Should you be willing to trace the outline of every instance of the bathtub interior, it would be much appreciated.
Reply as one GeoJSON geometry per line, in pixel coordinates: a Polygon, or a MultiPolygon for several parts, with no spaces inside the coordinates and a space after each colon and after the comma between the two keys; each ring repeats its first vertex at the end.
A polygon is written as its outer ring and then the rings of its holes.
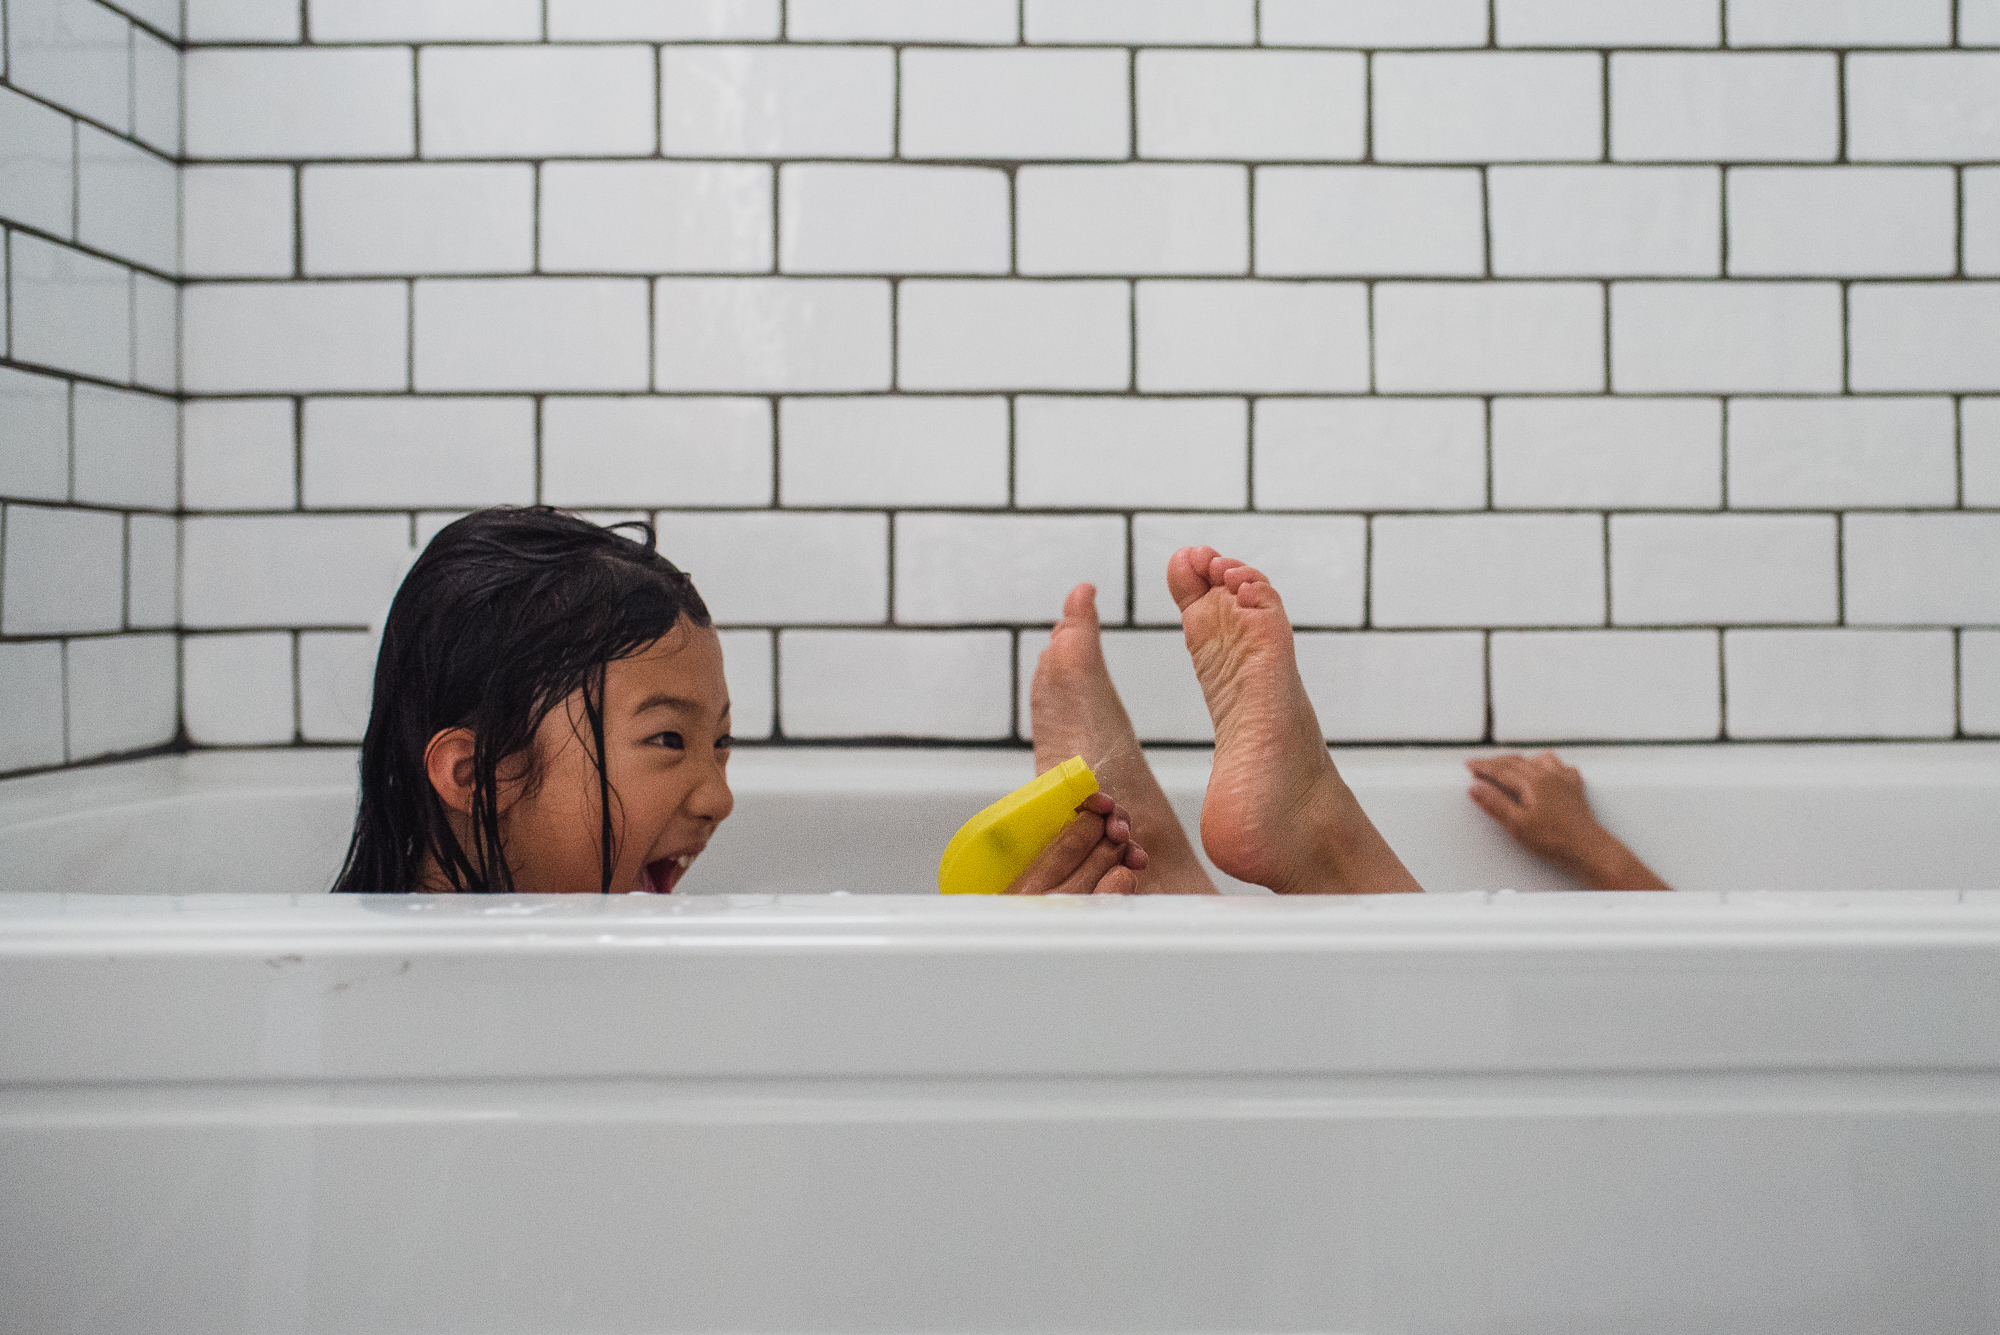
{"type": "MultiPolygon", "coordinates": [[[[2000,884],[2000,743],[1570,748],[1563,753],[1584,771],[1599,816],[1677,887],[1704,889],[1976,888],[2000,884]]],[[[344,852],[354,803],[354,752],[337,749],[203,752],[0,782],[0,889],[98,893],[307,893],[327,888],[344,852]]],[[[738,810],[685,884],[688,893],[933,893],[937,856],[963,818],[1031,776],[1031,760],[1022,751],[745,749],[731,763],[738,810]]],[[[1383,832],[1428,890],[1573,890],[1574,884],[1516,848],[1465,796],[1464,750],[1355,750],[1337,753],[1343,771],[1383,832]]],[[[1162,750],[1150,759],[1188,829],[1196,829],[1210,759],[1206,750],[1162,750]]],[[[1227,891],[1262,891],[1216,874],[1227,891]]]]}

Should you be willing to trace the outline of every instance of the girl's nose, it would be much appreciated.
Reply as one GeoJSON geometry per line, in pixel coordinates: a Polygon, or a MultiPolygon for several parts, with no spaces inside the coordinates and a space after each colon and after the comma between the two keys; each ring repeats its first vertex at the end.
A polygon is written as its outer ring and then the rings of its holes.
{"type": "Polygon", "coordinates": [[[731,814],[734,804],[733,794],[727,782],[726,772],[720,763],[711,761],[689,795],[686,805],[687,812],[695,818],[719,824],[731,814]]]}

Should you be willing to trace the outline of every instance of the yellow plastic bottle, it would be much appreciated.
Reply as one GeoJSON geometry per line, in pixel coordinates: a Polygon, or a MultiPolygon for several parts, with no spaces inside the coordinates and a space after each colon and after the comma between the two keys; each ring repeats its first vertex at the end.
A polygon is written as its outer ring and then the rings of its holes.
{"type": "Polygon", "coordinates": [[[1100,788],[1094,772],[1079,755],[1052,769],[976,814],[960,828],[948,844],[938,869],[939,888],[943,894],[999,894],[1018,878],[1074,818],[1077,807],[1100,788]]]}

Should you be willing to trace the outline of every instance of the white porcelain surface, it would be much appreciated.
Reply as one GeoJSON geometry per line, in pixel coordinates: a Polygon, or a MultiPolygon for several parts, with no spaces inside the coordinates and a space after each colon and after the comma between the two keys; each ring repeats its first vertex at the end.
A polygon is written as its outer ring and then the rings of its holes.
{"type": "Polygon", "coordinates": [[[2000,539],[2000,513],[1938,515],[1854,515],[1847,523],[1844,553],[1847,603],[1852,621],[1865,624],[1920,624],[1959,619],[1985,623],[2000,620],[2000,569],[1992,561],[1993,544],[2000,539]]]}
{"type": "Polygon", "coordinates": [[[1374,386],[1391,393],[1595,392],[1604,386],[1603,290],[1595,283],[1383,283],[1374,293],[1374,386]]]}
{"type": "Polygon", "coordinates": [[[1468,1330],[1740,1329],[1977,1331],[1992,1325],[2000,1014],[2000,905],[1985,895],[1841,895],[1461,896],[1406,902],[1032,903],[850,898],[486,903],[0,897],[0,1137],[11,1165],[0,1308],[10,1326],[60,1330],[81,1311],[134,1331],[208,1331],[223,1323],[347,1333],[477,1323],[484,1330],[1468,1330]]]}
{"type": "Polygon", "coordinates": [[[197,516],[183,521],[183,624],[194,629],[269,624],[296,610],[311,624],[373,625],[384,612],[407,566],[414,559],[407,517],[387,515],[197,516]]]}
{"type": "Polygon", "coordinates": [[[1501,508],[1561,508],[1602,505],[1653,508],[1715,509],[1722,497],[1722,407],[1717,399],[1592,397],[1588,398],[1499,398],[1491,406],[1493,504],[1501,508]]]}
{"type": "Polygon", "coordinates": [[[1483,46],[1489,39],[1489,7],[1478,0],[1360,0],[1332,6],[1320,0],[1261,0],[1262,39],[1273,44],[1392,47],[1416,44],[1443,46],[1483,46]]]}
{"type": "Polygon", "coordinates": [[[22,361],[121,383],[131,381],[133,337],[131,271],[124,266],[17,231],[9,239],[11,354],[22,361]]]}
{"type": "MultiPolygon", "coordinates": [[[[1366,64],[1353,52],[1145,50],[1138,53],[1135,64],[1139,156],[1147,158],[1234,158],[1246,160],[1357,160],[1364,154],[1366,64]]],[[[1121,7],[1157,20],[1174,7],[1150,0],[1142,5],[1125,0],[1121,7]]],[[[1045,8],[1087,20],[1092,4],[1051,0],[1045,8]]],[[[1202,7],[1210,14],[1225,12],[1225,7],[1211,3],[1202,7]]],[[[1037,13],[1032,3],[1028,12],[1031,30],[1037,13]]]]}
{"type": "Polygon", "coordinates": [[[1731,630],[1723,632],[1727,728],[1731,737],[1756,739],[1819,736],[1870,737],[1946,737],[1954,731],[1952,638],[1948,631],[1822,630],[1731,630]]]}
{"type": "Polygon", "coordinates": [[[249,165],[184,166],[179,173],[181,196],[181,272],[192,277],[290,277],[294,267],[294,173],[284,167],[249,165]]]}
{"type": "Polygon", "coordinates": [[[1643,53],[1610,55],[1610,157],[1622,161],[1833,161],[1839,148],[1838,64],[1832,53],[1643,53]]]}
{"type": "MultiPolygon", "coordinates": [[[[1993,742],[1929,745],[1566,747],[1560,752],[1582,769],[1600,817],[1668,879],[1687,890],[1972,888],[1991,885],[2000,857],[2000,751],[1993,742]]],[[[105,892],[316,894],[330,884],[349,832],[356,782],[352,750],[215,752],[0,782],[0,890],[105,892]]],[[[932,893],[938,852],[964,818],[1033,775],[1025,751],[744,750],[731,763],[738,810],[688,882],[690,893],[804,891],[932,893]]],[[[1466,798],[1465,750],[1345,750],[1335,756],[1368,813],[1429,890],[1568,889],[1569,883],[1522,852],[1466,798]]],[[[1156,751],[1150,761],[1189,829],[1196,828],[1209,759],[1204,751],[1156,751]]],[[[884,646],[867,668],[881,678],[894,671],[892,643],[938,632],[857,632],[884,646]]],[[[1733,673],[1746,661],[1745,637],[1807,632],[1736,632],[1727,650],[1733,673]]],[[[1390,641],[1470,642],[1476,668],[1478,636],[1405,634],[1390,641]]],[[[897,690],[947,693],[934,677],[913,672],[897,690]]],[[[1786,687],[1809,699],[1817,688],[1796,666],[1786,687]]],[[[1004,634],[976,631],[999,642],[998,679],[1008,679],[1004,634]]],[[[1804,646],[1823,663],[1839,655],[1825,643],[1804,646]]],[[[1813,736],[1846,725],[1836,719],[1815,721],[1813,736]]],[[[785,683],[788,701],[804,674],[785,683]]],[[[1411,673],[1412,658],[1387,668],[1411,673]]]]}
{"type": "Polygon", "coordinates": [[[1839,286],[1828,283],[1749,283],[1713,284],[1632,282],[1611,285],[1611,387],[1618,393],[1701,392],[1836,392],[1842,383],[1842,306],[1839,286]]]}
{"type": "Polygon", "coordinates": [[[1993,116],[2000,99],[1993,77],[2000,54],[1968,53],[1857,54],[1848,65],[1851,109],[1850,156],[1857,161],[1946,161],[1991,158],[2000,152],[2000,122],[1993,116]]]}
{"type": "Polygon", "coordinates": [[[70,236],[74,221],[74,144],[71,120],[51,108],[10,89],[0,90],[0,202],[0,215],[61,236],[70,236]]]}
{"type": "Polygon", "coordinates": [[[1202,282],[1159,280],[1138,283],[1135,307],[1138,346],[1137,388],[1152,393],[1194,392],[1337,393],[1365,391],[1369,381],[1367,290],[1359,283],[1202,282]]]}
{"type": "Polygon", "coordinates": [[[1237,166],[1144,164],[1115,166],[1056,166],[1023,168],[1016,176],[1016,264],[1022,273],[1045,275],[1091,275],[1108,273],[1229,275],[1246,273],[1249,265],[1248,171],[1237,166]]]}
{"type": "Polygon", "coordinates": [[[1671,631],[1564,631],[1498,632],[1491,637],[1493,736],[1502,743],[1553,738],[1596,740],[1640,737],[1664,740],[1710,740],[1720,735],[1721,719],[1718,698],[1720,649],[1716,632],[1704,630],[1671,631]]]}
{"type": "Polygon", "coordinates": [[[1855,391],[1944,391],[1949,385],[1988,391],[2000,389],[2000,368],[1985,352],[2000,327],[2000,286],[1988,282],[1857,285],[1851,307],[1851,381],[1855,391]]]}
{"type": "Polygon", "coordinates": [[[789,397],[780,402],[779,419],[783,441],[780,463],[780,501],[796,505],[864,505],[870,503],[993,506],[1005,504],[1009,490],[1009,414],[1007,400],[996,396],[846,397],[789,397]]]}
{"type": "Polygon", "coordinates": [[[542,268],[552,272],[765,272],[772,264],[773,170],[763,165],[614,162],[610,163],[546,163],[539,172],[539,250],[542,268]]]}
{"type": "Polygon", "coordinates": [[[414,59],[409,48],[376,47],[343,49],[228,48],[191,50],[184,62],[186,149],[196,159],[302,156],[337,158],[409,157],[415,152],[414,59]]]}
{"type": "Polygon", "coordinates": [[[1015,404],[1015,501],[1030,507],[1244,507],[1248,502],[1248,406],[1240,399],[1141,399],[1023,396],[1015,404]]]}
{"type": "Polygon", "coordinates": [[[303,505],[313,508],[374,508],[414,502],[429,507],[531,503],[535,490],[535,404],[528,397],[459,397],[427,400],[398,397],[319,398],[305,401],[300,479],[303,505]]]}
{"type": "Polygon", "coordinates": [[[1735,399],[1729,414],[1729,494],[1732,505],[1755,508],[1797,505],[1952,506],[1958,493],[1957,415],[1949,399],[1898,397],[1841,401],[1805,401],[1793,399],[1735,399]]]}
{"type": "Polygon", "coordinates": [[[785,31],[790,39],[810,41],[890,41],[1012,44],[1019,38],[1019,0],[957,0],[944,6],[929,0],[788,0],[785,31]]]}
{"type": "Polygon", "coordinates": [[[1010,637],[1005,631],[792,630],[780,634],[778,683],[787,735],[805,739],[906,738],[924,739],[965,737],[997,741],[1009,736],[1013,721],[1009,699],[1010,637]],[[853,681],[869,681],[871,689],[857,692],[844,686],[853,681]]]}
{"type": "Polygon", "coordinates": [[[414,387],[427,390],[639,390],[648,387],[649,285],[633,279],[497,279],[429,279],[413,284],[414,387]]]}
{"type": "Polygon", "coordinates": [[[660,145],[667,156],[789,156],[888,157],[893,153],[896,91],[895,57],[887,47],[815,50],[778,47],[693,47],[663,51],[660,63],[660,145]]]}
{"type": "Polygon", "coordinates": [[[64,648],[58,641],[0,642],[0,763],[13,770],[58,765],[64,762],[64,648]]]}
{"type": "Polygon", "coordinates": [[[1499,0],[1495,7],[1498,45],[1716,46],[1720,38],[1720,13],[1704,0],[1499,0]]]}
{"type": "Polygon", "coordinates": [[[401,282],[364,282],[188,284],[181,293],[186,386],[197,393],[267,392],[285,387],[307,390],[396,390],[408,387],[409,287],[401,282]]]}
{"type": "Polygon", "coordinates": [[[1838,535],[1831,517],[1802,515],[1622,515],[1612,518],[1609,529],[1610,614],[1617,623],[1640,625],[1811,623],[1833,621],[1839,612],[1838,535]],[[1727,579],[1714,577],[1721,568],[1733,572],[1727,579]]]}
{"type": "Polygon", "coordinates": [[[0,598],[0,633],[15,635],[109,631],[120,628],[123,618],[123,521],[114,513],[9,504],[5,509],[6,532],[4,551],[6,586],[0,598]]]}
{"type": "Polygon", "coordinates": [[[752,505],[769,500],[772,490],[772,410],[763,399],[552,396],[543,400],[541,419],[541,499],[563,506],[633,504],[752,505]]]}
{"type": "Polygon", "coordinates": [[[986,51],[916,49],[903,55],[900,65],[899,146],[904,156],[920,158],[1124,159],[1130,143],[1129,53],[1109,49],[986,51]]]}
{"type": "Polygon", "coordinates": [[[862,513],[713,513],[661,511],[657,517],[660,548],[691,574],[721,624],[880,622],[886,618],[888,602],[888,521],[883,515],[862,513]]]}
{"type": "Polygon", "coordinates": [[[542,6],[535,0],[310,0],[309,13],[313,37],[317,42],[414,41],[536,41],[542,36],[542,6]]]}
{"type": "Polygon", "coordinates": [[[1486,496],[1488,463],[1486,407],[1477,399],[1407,399],[1354,397],[1328,400],[1266,398],[1255,407],[1255,483],[1258,506],[1266,510],[1355,509],[1458,509],[1482,507],[1486,496]]]}
{"type": "Polygon", "coordinates": [[[1125,603],[1123,524],[1115,516],[1013,515],[951,516],[916,513],[896,517],[895,619],[907,623],[982,623],[1055,620],[1071,587],[1086,580],[1097,586],[1101,604],[1117,610],[1125,603]]]}
{"type": "Polygon", "coordinates": [[[1902,0],[1898,3],[1815,4],[1807,0],[1739,0],[1728,15],[1730,44],[1738,46],[1848,45],[1865,46],[1927,45],[1947,43],[1952,32],[1951,0],[1902,0]]]}
{"type": "Polygon", "coordinates": [[[657,0],[547,0],[548,35],[554,40],[656,40],[771,39],[779,34],[781,0],[675,0],[664,5],[657,0]]]}
{"type": "Polygon", "coordinates": [[[69,759],[82,760],[162,745],[172,740],[178,725],[178,697],[177,644],[172,634],[100,636],[72,641],[65,649],[66,717],[69,759]]]}
{"type": "Polygon", "coordinates": [[[1265,167],[1256,172],[1259,207],[1256,245],[1258,274],[1269,276],[1440,275],[1477,276],[1485,272],[1486,250],[1483,184],[1479,172],[1459,168],[1265,167]]]}
{"type": "MultiPolygon", "coordinates": [[[[891,285],[874,279],[672,278],[653,283],[653,383],[660,390],[708,392],[807,391],[879,391],[891,388],[893,323],[891,285]]],[[[591,356],[591,341],[603,335],[579,328],[580,356],[591,356]]]]}
{"type": "Polygon", "coordinates": [[[1934,168],[1742,168],[1729,174],[1730,273],[1751,276],[1942,276],[1954,273],[1957,262],[1957,184],[1951,171],[1934,168]]]}
{"type": "Polygon", "coordinates": [[[1605,620],[1603,534],[1595,517],[1551,514],[1491,516],[1380,516],[1371,525],[1374,580],[1372,602],[1374,624],[1388,627],[1494,625],[1594,625],[1605,620]]]}
{"type": "Polygon", "coordinates": [[[0,367],[0,428],[10,448],[0,454],[0,494],[34,500],[61,500],[67,498],[70,419],[67,382],[55,377],[0,367]]]}
{"type": "Polygon", "coordinates": [[[1024,40],[1033,43],[1146,41],[1178,43],[1247,44],[1255,39],[1255,0],[1028,0],[1023,8],[1024,40]]]}
{"type": "Polygon", "coordinates": [[[1587,53],[1388,53],[1378,56],[1371,65],[1375,100],[1373,134],[1377,157],[1385,161],[1421,162],[1595,160],[1601,154],[1603,105],[1600,58],[1587,53]]]}
{"type": "Polygon", "coordinates": [[[428,47],[420,50],[418,75],[421,154],[427,157],[538,157],[601,154],[629,155],[652,152],[658,140],[649,117],[654,102],[655,53],[638,46],[538,46],[428,47]]]}
{"type": "Polygon", "coordinates": [[[177,168],[171,160],[87,124],[77,130],[77,220],[80,243],[169,275],[176,273],[179,252],[177,168]]]}
{"type": "Polygon", "coordinates": [[[172,510],[176,503],[178,407],[172,399],[161,396],[80,383],[73,392],[71,457],[72,499],[98,504],[172,510]]]}
{"type": "Polygon", "coordinates": [[[526,272],[534,266],[534,169],[524,164],[321,165],[304,171],[299,177],[304,272],[314,275],[351,275],[526,272]]]}
{"type": "Polygon", "coordinates": [[[1493,272],[1509,276],[1717,276],[1721,262],[1721,179],[1715,168],[1590,166],[1499,166],[1488,174],[1493,272]]]}

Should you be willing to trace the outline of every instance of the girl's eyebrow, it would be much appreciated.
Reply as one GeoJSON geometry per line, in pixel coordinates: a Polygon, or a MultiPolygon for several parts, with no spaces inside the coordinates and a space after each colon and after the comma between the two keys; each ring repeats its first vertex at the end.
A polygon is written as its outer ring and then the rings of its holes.
{"type": "Polygon", "coordinates": [[[699,712],[698,702],[682,697],[663,694],[656,694],[645,698],[634,708],[634,714],[641,714],[657,708],[668,708],[688,712],[699,712]]]}
{"type": "MultiPolygon", "coordinates": [[[[699,702],[687,698],[663,694],[656,694],[645,698],[633,710],[635,716],[657,708],[664,708],[697,713],[701,710],[699,702]]],[[[730,704],[726,701],[720,712],[719,717],[727,717],[730,713],[730,704]]]]}

